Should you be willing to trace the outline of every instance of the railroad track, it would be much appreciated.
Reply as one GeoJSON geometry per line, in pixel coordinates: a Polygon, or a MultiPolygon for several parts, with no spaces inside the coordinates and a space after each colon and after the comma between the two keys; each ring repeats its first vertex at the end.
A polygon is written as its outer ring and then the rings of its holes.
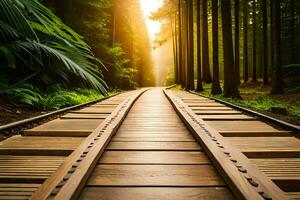
{"type": "Polygon", "coordinates": [[[26,119],[18,121],[3,125],[0,126],[0,142],[2,139],[2,137],[9,137],[12,135],[17,134],[27,129],[32,128],[49,121],[57,118],[65,114],[66,113],[74,111],[90,105],[95,104],[108,98],[115,97],[113,96],[117,95],[121,93],[117,93],[112,95],[104,97],[103,98],[84,103],[64,108],[44,114],[26,119]]]}
{"type": "Polygon", "coordinates": [[[154,89],[143,89],[122,94],[108,99],[80,110],[71,112],[55,120],[46,123],[40,126],[24,131],[23,135],[15,136],[0,143],[0,199],[111,199],[257,199],[300,199],[300,141],[294,137],[292,132],[284,130],[279,130],[253,117],[209,99],[186,92],[176,92],[156,88],[154,89]]]}

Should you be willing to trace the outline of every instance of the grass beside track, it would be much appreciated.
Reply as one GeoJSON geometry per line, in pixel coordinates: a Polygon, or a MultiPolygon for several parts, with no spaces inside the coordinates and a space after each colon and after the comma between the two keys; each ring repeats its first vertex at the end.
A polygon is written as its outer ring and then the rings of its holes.
{"type": "MultiPolygon", "coordinates": [[[[285,93],[281,95],[270,95],[270,87],[263,87],[258,83],[255,84],[243,85],[239,88],[242,99],[238,99],[226,98],[221,94],[217,95],[211,95],[211,84],[203,84],[204,91],[198,93],[200,94],[218,99],[231,103],[235,105],[254,110],[291,123],[298,125],[300,125],[300,88],[286,89],[285,93]],[[270,112],[271,107],[283,107],[287,109],[287,115],[283,115],[275,114],[270,112]]],[[[172,90],[183,90],[179,85],[172,90]]]]}

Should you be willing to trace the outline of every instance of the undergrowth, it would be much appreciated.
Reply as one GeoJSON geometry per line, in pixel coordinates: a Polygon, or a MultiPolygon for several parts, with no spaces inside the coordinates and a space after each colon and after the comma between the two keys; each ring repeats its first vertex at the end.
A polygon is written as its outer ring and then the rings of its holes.
{"type": "Polygon", "coordinates": [[[294,106],[287,103],[281,101],[275,100],[271,98],[267,95],[258,96],[252,99],[243,99],[245,100],[238,99],[226,98],[221,95],[209,95],[209,96],[240,106],[248,108],[253,108],[259,110],[266,111],[270,111],[271,107],[282,107],[287,109],[288,113],[292,115],[292,116],[299,117],[300,119],[300,107],[298,106],[294,106]]]}
{"type": "MultiPolygon", "coordinates": [[[[70,106],[76,105],[103,98],[104,96],[97,91],[92,89],[85,89],[77,88],[73,90],[69,90],[56,86],[50,88],[46,91],[42,91],[38,88],[30,84],[22,84],[11,87],[6,86],[2,85],[0,87],[0,96],[5,99],[7,103],[16,105],[17,106],[21,106],[28,107],[33,109],[45,111],[46,110],[55,110],[70,106]]],[[[108,94],[110,95],[118,91],[112,91],[108,94]]]]}
{"type": "MultiPolygon", "coordinates": [[[[263,88],[259,86],[255,87],[244,87],[240,88],[240,92],[241,96],[251,96],[251,98],[247,99],[246,98],[242,99],[238,99],[226,98],[221,94],[217,95],[212,95],[211,92],[211,84],[203,84],[203,86],[204,90],[200,92],[200,94],[218,99],[243,107],[257,110],[266,111],[270,111],[271,107],[282,107],[286,108],[288,113],[293,116],[299,118],[300,118],[300,108],[299,104],[297,105],[293,105],[290,103],[286,101],[282,100],[280,101],[275,99],[270,95],[268,90],[263,88]]],[[[299,88],[288,88],[287,92],[295,92],[295,91],[299,92],[299,88]]],[[[179,86],[173,88],[173,90],[181,90],[183,89],[179,86]]]]}

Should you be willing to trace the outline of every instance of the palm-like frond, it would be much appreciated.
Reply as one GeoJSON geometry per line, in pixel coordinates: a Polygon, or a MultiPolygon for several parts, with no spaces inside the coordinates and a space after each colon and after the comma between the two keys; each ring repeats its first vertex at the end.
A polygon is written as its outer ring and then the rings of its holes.
{"type": "Polygon", "coordinates": [[[7,24],[1,20],[0,21],[0,41],[8,41],[6,42],[13,40],[15,40],[19,38],[23,37],[22,34],[21,34],[15,29],[7,24]]]}
{"type": "MultiPolygon", "coordinates": [[[[64,64],[67,70],[81,77],[88,83],[93,87],[99,90],[105,94],[107,85],[103,82],[101,82],[101,74],[95,70],[94,65],[87,60],[80,56],[77,52],[78,50],[70,47],[64,46],[58,43],[54,43],[44,44],[39,43],[30,41],[17,41],[11,45],[9,49],[17,56],[21,56],[25,51],[28,59],[30,57],[40,58],[39,62],[43,63],[43,58],[51,58],[64,64]]],[[[62,74],[62,76],[66,76],[63,72],[56,69],[56,73],[62,74]]]]}
{"type": "Polygon", "coordinates": [[[28,38],[32,39],[33,40],[38,40],[38,39],[29,23],[24,14],[15,3],[12,2],[12,0],[1,0],[0,3],[0,20],[4,22],[20,33],[21,33],[28,38]]]}
{"type": "Polygon", "coordinates": [[[35,72],[41,69],[46,68],[51,70],[51,65],[56,65],[60,62],[64,67],[59,69],[55,68],[57,74],[67,80],[69,79],[67,71],[72,73],[84,79],[86,83],[105,94],[107,86],[102,79],[102,75],[97,64],[103,65],[101,61],[95,58],[90,48],[82,39],[83,38],[67,26],[47,8],[41,4],[38,0],[0,0],[0,57],[4,57],[7,63],[0,62],[0,67],[14,65],[14,67],[17,59],[22,62],[35,72]]]}
{"type": "Polygon", "coordinates": [[[25,8],[28,12],[34,16],[34,20],[40,24],[46,29],[51,32],[56,34],[61,37],[70,41],[79,48],[83,49],[91,53],[90,48],[82,39],[83,38],[74,31],[63,23],[56,15],[47,8],[41,4],[38,0],[11,0],[13,1],[25,8]]]}

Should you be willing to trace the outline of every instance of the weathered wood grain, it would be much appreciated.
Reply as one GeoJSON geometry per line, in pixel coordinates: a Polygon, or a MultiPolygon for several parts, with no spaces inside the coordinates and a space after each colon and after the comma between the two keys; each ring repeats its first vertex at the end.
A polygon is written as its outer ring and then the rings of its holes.
{"type": "Polygon", "coordinates": [[[202,152],[188,152],[176,151],[172,152],[168,151],[106,151],[97,163],[106,164],[165,164],[163,165],[170,164],[178,164],[176,165],[193,164],[195,165],[200,164],[210,164],[210,162],[206,155],[202,152]]]}
{"type": "Polygon", "coordinates": [[[156,200],[160,199],[169,200],[209,200],[216,199],[229,200],[233,200],[234,198],[231,193],[227,188],[221,187],[191,187],[187,188],[177,187],[165,187],[161,188],[157,187],[86,187],[83,192],[80,198],[82,200],[142,200],[140,199],[147,200],[156,200]]]}
{"type": "Polygon", "coordinates": [[[13,155],[49,155],[56,156],[69,155],[72,151],[78,147],[80,143],[84,140],[84,138],[78,137],[53,137],[31,136],[23,136],[17,135],[19,136],[14,136],[0,143],[0,154],[13,155]]]}
{"type": "Polygon", "coordinates": [[[98,164],[91,175],[87,183],[87,186],[224,186],[224,183],[214,168],[210,165],[142,165],[120,165],[98,164]]]}
{"type": "MultiPolygon", "coordinates": [[[[287,198],[282,190],[281,190],[269,179],[261,172],[239,151],[235,148],[220,135],[217,130],[212,127],[209,123],[213,122],[216,126],[218,125],[229,129],[228,122],[225,121],[227,126],[223,123],[215,123],[215,121],[204,121],[197,117],[194,112],[177,97],[169,91],[165,91],[165,93],[176,110],[186,124],[196,137],[206,153],[207,153],[218,170],[226,182],[233,192],[236,198],[241,199],[262,199],[261,193],[255,189],[257,188],[251,184],[251,181],[255,181],[258,185],[265,195],[274,199],[285,199],[287,198]]],[[[249,125],[252,121],[241,121],[244,123],[249,125]]],[[[267,125],[260,125],[264,128],[267,125]]]]}

